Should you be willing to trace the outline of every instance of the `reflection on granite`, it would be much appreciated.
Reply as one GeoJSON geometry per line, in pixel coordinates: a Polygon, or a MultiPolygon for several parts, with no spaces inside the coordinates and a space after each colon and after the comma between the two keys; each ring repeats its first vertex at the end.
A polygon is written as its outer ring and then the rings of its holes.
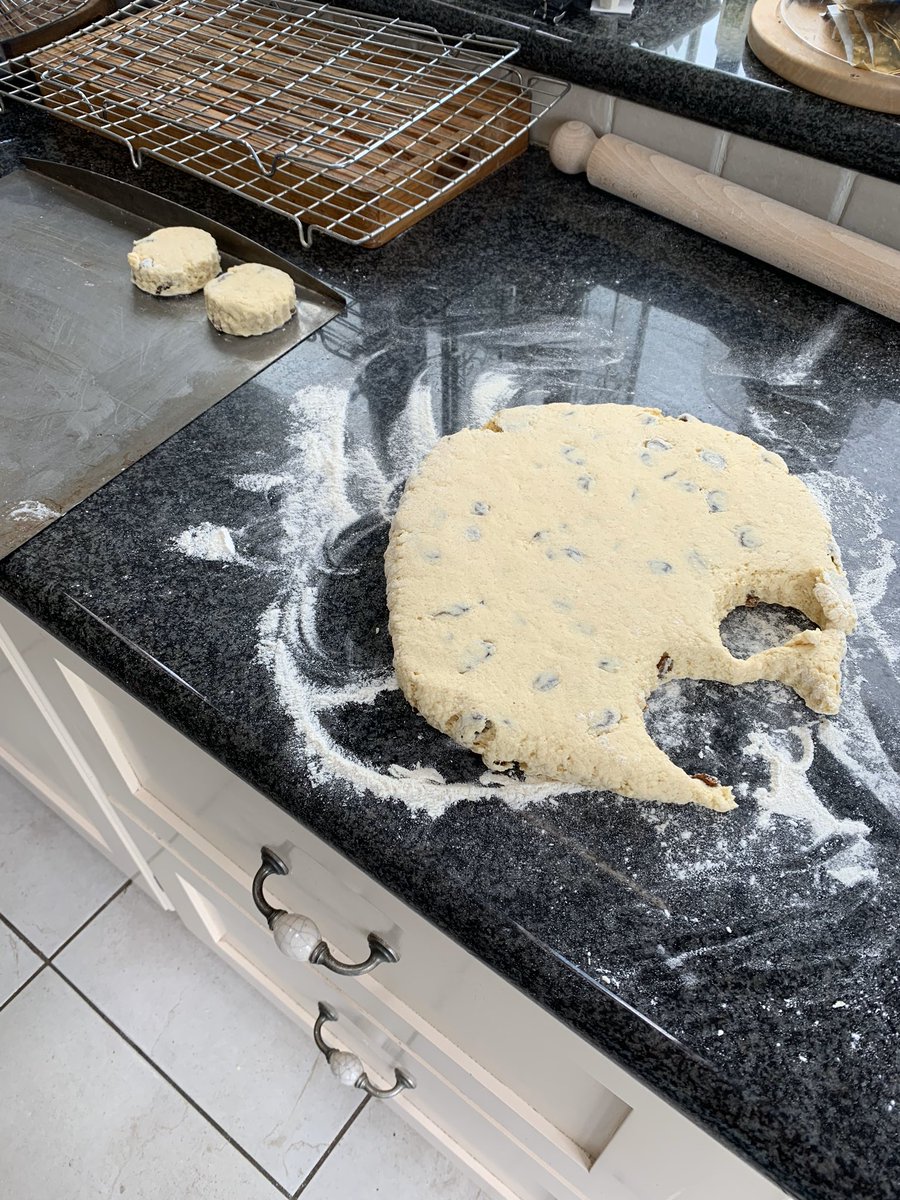
{"type": "Polygon", "coordinates": [[[896,458],[900,440],[900,330],[889,322],[552,171],[545,154],[534,150],[379,252],[363,252],[318,238],[304,255],[290,223],[151,162],[136,176],[123,151],[32,114],[15,120],[25,150],[99,169],[175,197],[290,256],[350,297],[347,313],[211,410],[0,564],[0,592],[538,1001],[794,1194],[814,1200],[893,1200],[900,1171],[897,966],[900,851],[896,664],[897,584],[891,550],[900,539],[896,458]],[[434,819],[386,796],[403,770],[426,764],[452,783],[476,784],[483,767],[419,720],[396,691],[378,689],[361,703],[360,683],[384,678],[390,659],[381,563],[387,517],[404,473],[435,436],[481,419],[493,403],[626,402],[684,411],[759,438],[827,493],[851,578],[871,607],[880,587],[885,600],[851,643],[846,713],[834,729],[865,729],[873,758],[865,770],[849,771],[839,737],[827,743],[811,713],[782,689],[691,684],[659,695],[648,714],[654,735],[686,763],[703,747],[703,769],[746,784],[742,807],[731,817],[641,805],[587,792],[515,810],[495,797],[455,804],[434,819]],[[810,737],[817,748],[799,783],[827,802],[831,822],[818,839],[805,822],[766,813],[752,793],[768,781],[764,758],[745,749],[764,723],[795,770],[810,737]],[[239,561],[207,561],[178,554],[172,538],[206,520],[234,531],[239,561]],[[298,511],[297,496],[320,478],[334,511],[298,511]],[[338,483],[322,475],[319,436],[350,469],[338,483]],[[286,659],[278,679],[265,666],[274,638],[283,638],[286,659]],[[297,743],[301,726],[320,738],[315,761],[297,743]],[[868,857],[845,861],[862,836],[868,857]]]}
{"type": "MultiPolygon", "coordinates": [[[[18,164],[18,146],[17,142],[10,138],[4,139],[0,133],[0,175],[5,174],[14,169],[18,164]]],[[[0,130],[2,130],[2,124],[0,124],[0,130]]]]}

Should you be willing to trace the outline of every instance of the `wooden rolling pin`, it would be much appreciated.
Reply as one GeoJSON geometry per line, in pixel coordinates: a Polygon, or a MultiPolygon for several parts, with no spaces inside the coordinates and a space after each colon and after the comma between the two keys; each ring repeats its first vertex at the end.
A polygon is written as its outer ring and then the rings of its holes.
{"type": "Polygon", "coordinates": [[[550,137],[550,160],[563,172],[573,174],[586,170],[589,183],[789,272],[896,321],[900,321],[900,252],[771,198],[613,134],[597,137],[585,123],[573,120],[560,125],[550,137]]]}

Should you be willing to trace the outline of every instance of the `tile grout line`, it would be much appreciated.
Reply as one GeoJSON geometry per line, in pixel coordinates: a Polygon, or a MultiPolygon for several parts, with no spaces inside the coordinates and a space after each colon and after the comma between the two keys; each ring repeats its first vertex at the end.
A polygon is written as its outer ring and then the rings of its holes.
{"type": "Polygon", "coordinates": [[[131,886],[132,879],[125,880],[107,900],[102,903],[94,913],[89,917],[47,957],[47,962],[52,963],[59,954],[67,947],[110,905],[131,886]]]}
{"type": "Polygon", "coordinates": [[[5,1010],[7,1006],[29,986],[44,970],[49,965],[45,962],[41,962],[37,970],[22,983],[4,1000],[0,1004],[0,1015],[5,1010]]]}
{"type": "Polygon", "coordinates": [[[43,965],[48,964],[82,932],[86,929],[88,925],[131,885],[132,879],[126,879],[88,918],[53,951],[48,954],[43,951],[24,934],[8,917],[0,912],[0,924],[4,925],[36,955],[41,959],[43,965]]]}
{"type": "Polygon", "coordinates": [[[170,1076],[78,987],[65,975],[55,963],[47,962],[47,966],[59,978],[158,1075],[231,1146],[271,1184],[285,1200],[293,1200],[292,1193],[281,1184],[263,1167],[254,1158],[170,1076]]]}
{"type": "Polygon", "coordinates": [[[306,1175],[290,1200],[297,1200],[309,1185],[343,1138],[372,1099],[368,1094],[343,1125],[318,1160],[306,1175]]]}
{"type": "Polygon", "coordinates": [[[18,938],[25,944],[28,949],[41,959],[42,965],[46,965],[48,961],[48,956],[43,952],[17,927],[6,917],[0,912],[0,924],[4,925],[18,938]]]}

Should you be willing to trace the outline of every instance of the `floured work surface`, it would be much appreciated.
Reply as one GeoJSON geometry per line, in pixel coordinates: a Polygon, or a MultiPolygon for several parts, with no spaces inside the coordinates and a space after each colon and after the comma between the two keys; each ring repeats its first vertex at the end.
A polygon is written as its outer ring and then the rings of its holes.
{"type": "Polygon", "coordinates": [[[533,778],[613,791],[636,798],[726,810],[735,807],[731,787],[703,771],[683,772],[655,744],[643,724],[647,699],[663,679],[707,679],[736,684],[767,680],[787,683],[814,711],[833,715],[839,708],[840,665],[856,618],[831,531],[812,495],[778,457],[751,440],[707,423],[664,416],[659,410],[612,404],[579,406],[559,404],[501,409],[481,430],[466,430],[442,440],[409,479],[393,524],[385,563],[396,676],[407,698],[430,723],[479,755],[493,771],[517,766],[533,778]],[[796,607],[820,627],[742,661],[720,642],[719,624],[735,606],[762,602],[796,607]]]}
{"type": "MultiPolygon", "coordinates": [[[[126,257],[133,243],[161,223],[198,224],[202,222],[187,210],[124,185],[100,179],[104,193],[160,211],[155,221],[29,171],[19,170],[0,180],[0,554],[8,553],[307,336],[341,310],[331,293],[319,295],[298,282],[299,319],[265,337],[251,340],[224,338],[208,325],[202,294],[166,299],[146,295],[132,285],[126,257]]],[[[48,168],[88,186],[99,178],[71,168],[48,168]]],[[[223,267],[239,261],[225,254],[223,267]]]]}

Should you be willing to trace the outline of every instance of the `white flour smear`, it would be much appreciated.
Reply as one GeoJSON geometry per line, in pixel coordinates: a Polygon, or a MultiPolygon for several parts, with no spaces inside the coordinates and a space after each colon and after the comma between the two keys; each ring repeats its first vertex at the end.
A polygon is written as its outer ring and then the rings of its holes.
{"type": "Polygon", "coordinates": [[[55,518],[61,515],[59,511],[37,500],[27,500],[17,503],[10,513],[11,518],[18,521],[43,521],[55,518]]]}
{"type": "Polygon", "coordinates": [[[808,381],[814,370],[843,329],[852,310],[847,306],[839,309],[830,323],[822,326],[806,341],[801,349],[790,353],[777,361],[772,368],[770,379],[772,383],[778,386],[797,386],[808,381]]]}
{"type": "Polygon", "coordinates": [[[281,486],[285,481],[284,476],[276,474],[258,473],[240,474],[234,478],[234,485],[242,490],[265,494],[281,486]]]}
{"type": "Polygon", "coordinates": [[[232,562],[240,560],[233,540],[232,531],[223,526],[218,526],[208,522],[203,522],[196,526],[190,527],[173,539],[173,547],[188,557],[221,562],[232,562]]]}
{"type": "Polygon", "coordinates": [[[876,882],[878,878],[872,847],[866,838],[871,829],[862,821],[836,818],[815,793],[807,777],[815,755],[812,737],[808,727],[792,726],[789,732],[797,741],[800,751],[797,757],[777,738],[760,729],[754,731],[744,753],[764,758],[768,764],[770,779],[768,787],[755,789],[754,797],[759,807],[758,824],[765,829],[773,815],[784,817],[804,828],[810,840],[805,849],[813,849],[836,837],[845,844],[823,865],[826,872],[844,886],[852,886],[863,881],[876,882]]]}
{"type": "Polygon", "coordinates": [[[518,390],[519,383],[515,377],[505,371],[492,369],[483,371],[476,379],[472,387],[470,398],[470,424],[477,426],[484,425],[499,410],[508,406],[518,390]]]}
{"type": "Polygon", "coordinates": [[[839,717],[819,721],[819,741],[894,814],[900,817],[900,780],[883,750],[862,697],[865,681],[862,663],[881,657],[886,664],[886,675],[895,676],[900,656],[900,611],[885,602],[892,580],[895,588],[899,549],[882,531],[888,508],[884,497],[870,494],[857,481],[840,476],[820,474],[803,478],[830,518],[838,544],[845,552],[848,577],[859,618],[857,631],[849,637],[839,717]]]}
{"type": "Polygon", "coordinates": [[[426,378],[427,370],[413,384],[402,418],[395,423],[388,437],[387,449],[391,460],[398,468],[398,480],[412,472],[438,440],[438,431],[435,425],[432,394],[426,378]]]}

